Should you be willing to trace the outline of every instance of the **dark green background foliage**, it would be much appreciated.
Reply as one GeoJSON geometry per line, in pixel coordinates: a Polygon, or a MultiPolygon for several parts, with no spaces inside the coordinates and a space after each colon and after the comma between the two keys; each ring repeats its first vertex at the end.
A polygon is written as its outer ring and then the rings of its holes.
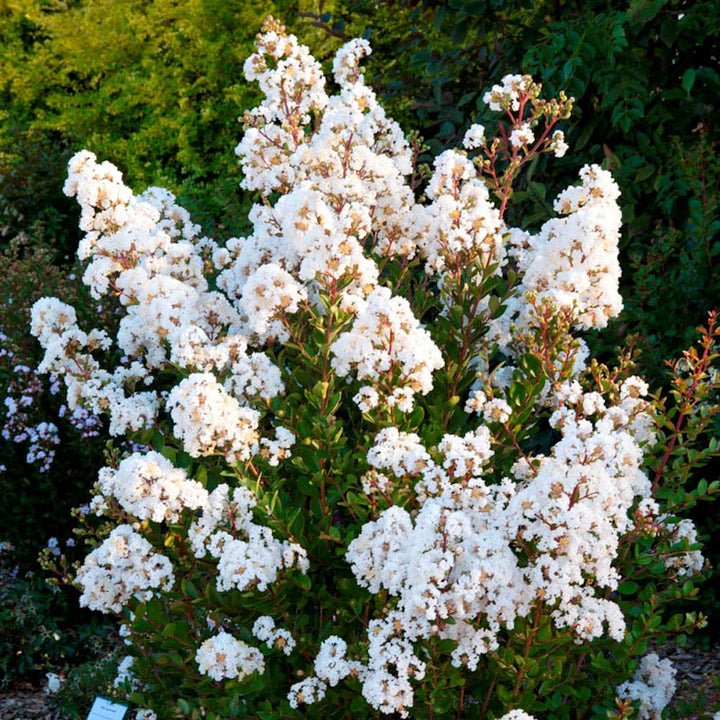
{"type": "MultiPolygon", "coordinates": [[[[100,616],[78,608],[74,591],[56,589],[51,592],[41,574],[26,573],[18,575],[12,583],[6,575],[0,583],[0,692],[8,691],[16,680],[36,683],[45,681],[44,673],[48,670],[58,669],[81,663],[91,657],[105,655],[111,650],[114,643],[109,624],[100,616]]],[[[90,690],[81,698],[77,708],[68,708],[63,717],[85,717],[89,701],[98,690],[108,692],[102,681],[107,679],[94,667],[94,680],[88,683],[90,690]]],[[[113,668],[110,680],[115,676],[113,668]]]]}
{"type": "MultiPolygon", "coordinates": [[[[68,259],[78,242],[77,209],[61,193],[67,159],[83,146],[119,166],[135,191],[159,184],[173,191],[206,231],[220,238],[244,232],[250,199],[238,189],[239,171],[233,150],[241,134],[237,118],[258,99],[256,86],[244,82],[241,68],[264,16],[272,11],[324,62],[344,39],[364,35],[373,44],[373,55],[366,63],[368,79],[404,130],[417,130],[425,140],[425,162],[446,147],[457,146],[471,122],[492,123],[481,96],[506,73],[530,73],[545,84],[547,97],[563,89],[576,98],[576,112],[564,127],[570,147],[568,157],[532,167],[515,199],[516,221],[537,226],[552,214],[552,199],[557,191],[574,180],[583,163],[600,162],[611,169],[621,188],[624,223],[622,246],[624,313],[606,332],[594,338],[595,350],[603,356],[635,334],[641,351],[641,370],[656,386],[666,382],[663,359],[676,356],[693,341],[694,329],[720,301],[720,170],[717,107],[720,97],[720,0],[484,0],[464,1],[276,0],[0,0],[0,235],[8,240],[24,230],[54,245],[57,258],[68,259]]],[[[79,477],[71,457],[57,460],[54,472],[70,486],[90,487],[93,477],[79,477]]],[[[45,523],[49,512],[64,514],[62,496],[29,508],[28,527],[45,523]]],[[[8,448],[2,449],[10,472],[27,484],[35,482],[8,448]]],[[[705,532],[716,531],[720,518],[701,518],[705,532]]],[[[710,611],[718,604],[708,589],[705,604],[710,611]]],[[[43,286],[41,294],[64,294],[43,286]]]]}

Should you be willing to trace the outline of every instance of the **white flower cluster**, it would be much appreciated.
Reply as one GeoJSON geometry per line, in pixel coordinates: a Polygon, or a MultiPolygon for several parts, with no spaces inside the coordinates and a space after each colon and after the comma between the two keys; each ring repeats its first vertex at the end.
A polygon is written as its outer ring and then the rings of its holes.
{"type": "Polygon", "coordinates": [[[334,687],[341,680],[353,673],[357,675],[363,671],[362,665],[356,661],[348,661],[346,657],[347,645],[344,640],[336,636],[330,636],[322,642],[320,649],[314,663],[315,676],[310,676],[292,686],[287,698],[292,708],[296,708],[301,704],[310,704],[323,698],[328,686],[334,687]]]}
{"type": "Polygon", "coordinates": [[[301,572],[306,572],[309,566],[305,550],[295,543],[277,540],[270,529],[257,524],[253,521],[252,509],[256,504],[256,497],[245,487],[237,487],[232,492],[226,484],[221,484],[211,493],[202,509],[202,515],[190,526],[188,534],[193,552],[197,558],[203,558],[208,553],[218,560],[217,588],[220,592],[236,588],[242,590],[255,587],[262,591],[271,583],[275,581],[280,570],[297,566],[301,572]]]}
{"type": "Polygon", "coordinates": [[[637,700],[639,704],[638,720],[661,720],[663,712],[674,695],[676,688],[675,676],[676,672],[670,660],[666,659],[661,660],[656,653],[651,653],[642,658],[632,681],[628,681],[615,688],[618,698],[637,700]]]}
{"type": "Polygon", "coordinates": [[[343,679],[349,675],[360,672],[362,666],[356,661],[349,661],[346,656],[347,650],[347,642],[336,636],[330,636],[323,641],[314,662],[314,668],[316,676],[331,687],[335,686],[343,679]]]}
{"type": "Polygon", "coordinates": [[[241,405],[239,401],[225,390],[213,373],[194,373],[177,384],[168,395],[166,404],[174,423],[174,435],[183,442],[185,450],[193,457],[209,455],[215,452],[221,452],[229,462],[247,460],[258,451],[258,430],[259,412],[241,405]]]}
{"type": "MultiPolygon", "coordinates": [[[[617,201],[619,190],[609,173],[594,165],[584,167],[580,173],[581,185],[569,187],[558,196],[553,207],[562,216],[547,221],[536,235],[506,226],[491,201],[487,186],[478,176],[475,166],[463,153],[450,149],[436,158],[426,193],[431,202],[427,206],[417,205],[410,212],[413,243],[424,259],[427,272],[437,275],[442,300],[449,305],[455,302],[443,294],[450,278],[460,282],[469,267],[477,267],[477,281],[492,267],[497,275],[511,262],[519,280],[510,296],[504,299],[505,312],[490,321],[485,345],[495,342],[508,359],[515,355],[514,338],[539,324],[537,308],[549,305],[557,312],[568,312],[576,329],[602,328],[623,309],[619,288],[620,270],[618,248],[621,214],[617,201]]],[[[586,347],[577,339],[573,370],[576,375],[583,369],[586,347]]],[[[556,155],[563,155],[567,147],[561,131],[555,131],[550,146],[556,155]]],[[[474,126],[468,133],[466,146],[472,150],[482,138],[482,128],[474,126]]],[[[494,380],[499,388],[507,384],[514,368],[508,363],[494,380]]],[[[517,128],[516,143],[533,143],[531,128],[517,128]]],[[[507,80],[507,88],[520,87],[522,77],[507,80]]],[[[489,309],[488,297],[481,300],[478,312],[489,309]]],[[[371,407],[374,398],[360,397],[365,407],[371,407]]],[[[510,105],[517,101],[508,96],[510,105]]]]}
{"type": "MultiPolygon", "coordinates": [[[[92,500],[91,507],[98,514],[105,513],[111,500],[118,503],[122,510],[137,519],[158,522],[178,522],[183,510],[200,511],[199,515],[191,524],[188,531],[192,551],[200,560],[209,554],[217,560],[217,588],[221,591],[237,588],[243,590],[253,587],[263,590],[276,579],[280,570],[296,567],[305,573],[309,566],[305,551],[297,544],[275,539],[270,529],[254,522],[252,512],[257,500],[250,490],[241,486],[232,490],[223,483],[210,493],[198,482],[189,478],[184,470],[176,467],[164,456],[154,451],[132,453],[114,469],[108,467],[101,469],[97,487],[101,493],[92,500]]],[[[167,574],[163,587],[171,585],[171,564],[166,558],[150,553],[151,545],[127,524],[113,531],[108,539],[87,557],[78,577],[85,590],[83,596],[90,607],[118,609],[143,588],[143,581],[137,575],[145,572],[147,588],[159,586],[158,572],[167,574]],[[112,583],[119,585],[117,597],[108,595],[112,583]]],[[[294,639],[287,631],[260,624],[257,631],[265,633],[264,640],[271,639],[288,654],[294,646],[294,639]]]]}
{"type": "MultiPolygon", "coordinates": [[[[434,171],[428,183],[426,195],[432,202],[427,206],[417,206],[415,210],[415,222],[416,242],[430,272],[458,272],[471,256],[480,260],[485,267],[493,262],[501,263],[506,255],[502,235],[505,228],[498,211],[491,202],[488,187],[477,175],[477,170],[465,154],[454,150],[447,150],[434,160],[434,171]]],[[[478,133],[466,137],[471,144],[479,141],[478,133]]]]}
{"type": "MultiPolygon", "coordinates": [[[[420,507],[412,516],[403,506],[390,506],[375,521],[365,524],[346,554],[359,584],[376,594],[384,589],[398,601],[374,628],[378,636],[410,643],[434,637],[454,639],[453,664],[475,670],[482,654],[497,648],[501,629],[512,628],[517,617],[526,616],[538,601],[547,605],[558,628],[570,628],[579,643],[607,634],[619,641],[624,637],[625,621],[618,605],[606,598],[607,591],[616,590],[621,579],[614,565],[621,536],[632,529],[631,508],[639,501],[645,513],[657,513],[657,505],[651,498],[651,483],[642,469],[642,446],[653,437],[649,405],[641,396],[647,388],[638,378],[629,378],[622,386],[618,403],[609,407],[598,393],[584,393],[576,381],[558,390],[552,424],[562,435],[549,454],[522,459],[499,484],[487,484],[483,477],[493,452],[487,427],[461,437],[447,434],[437,446],[438,463],[422,445],[418,436],[387,428],[379,432],[367,458],[373,469],[402,478],[416,478],[415,488],[420,507]]],[[[408,697],[402,697],[402,707],[409,707],[408,697]]]]}
{"type": "Polygon", "coordinates": [[[502,84],[493,86],[491,90],[485,93],[483,100],[491,110],[498,112],[505,110],[516,112],[520,109],[520,96],[527,92],[528,88],[532,82],[531,76],[527,75],[507,75],[502,78],[502,84]]]}
{"type": "Polygon", "coordinates": [[[372,382],[360,389],[356,402],[364,413],[382,402],[406,412],[412,410],[414,393],[426,394],[432,387],[432,372],[444,365],[442,355],[427,331],[421,328],[405,298],[391,296],[390,289],[379,287],[370,293],[365,301],[360,301],[357,316],[350,330],[342,334],[331,346],[333,355],[332,366],[340,377],[345,376],[354,368],[359,380],[372,382]]]}
{"type": "Polygon", "coordinates": [[[255,672],[262,674],[264,670],[264,659],[262,653],[256,648],[250,646],[227,633],[222,632],[202,642],[196,653],[195,660],[199,667],[199,671],[217,681],[225,679],[241,679],[255,672]]]}
{"type": "Polygon", "coordinates": [[[397,616],[392,623],[383,623],[375,620],[370,622],[368,630],[369,646],[367,651],[368,659],[366,663],[347,659],[347,642],[336,636],[330,636],[323,641],[314,663],[315,674],[292,686],[288,698],[290,705],[295,709],[301,704],[310,704],[323,698],[328,687],[333,687],[348,676],[361,680],[363,696],[371,706],[385,713],[399,713],[401,717],[408,717],[414,699],[410,678],[423,679],[425,671],[425,663],[414,654],[411,643],[397,632],[400,620],[397,616]]]}
{"type": "Polygon", "coordinates": [[[154,425],[164,401],[155,390],[135,391],[135,385],[153,385],[153,372],[170,362],[194,372],[169,393],[166,402],[176,424],[176,433],[187,445],[187,451],[194,456],[222,451],[231,461],[248,459],[260,446],[256,429],[259,414],[245,406],[255,396],[268,400],[283,390],[279,371],[263,353],[247,354],[247,341],[237,332],[242,317],[221,291],[210,291],[204,273],[207,258],[218,250],[212,241],[199,235],[199,229],[168,192],[154,188],[135,198],[109,163],[98,164],[93,154],[83,150],[71,160],[66,192],[77,196],[82,208],[85,236],[78,251],[81,258],[90,261],[84,279],[96,297],[112,292],[118,296],[124,313],[119,322],[117,346],[127,359],[111,372],[102,369],[92,352],[111,348],[110,338],[102,331],[83,332],[77,327],[75,310],[53,298],[44,298],[34,305],[32,330],[46,349],[41,369],[63,376],[67,387],[69,410],[74,413],[81,407],[95,414],[110,414],[110,434],[116,435],[154,425]]]}
{"type": "Polygon", "coordinates": [[[560,309],[574,310],[576,326],[584,329],[606,327],[608,319],[618,315],[622,308],[622,300],[619,291],[620,266],[617,252],[621,222],[621,212],[617,202],[619,190],[610,173],[595,165],[586,166],[580,171],[581,185],[569,187],[556,198],[553,208],[565,217],[548,220],[536,235],[519,232],[513,234],[514,247],[510,252],[516,262],[522,281],[521,292],[501,320],[504,325],[512,321],[524,327],[531,323],[527,315],[530,310],[523,296],[529,292],[534,294],[538,303],[546,302],[560,309]]]}
{"type": "Polygon", "coordinates": [[[294,36],[288,36],[279,23],[268,22],[256,42],[257,51],[245,60],[244,73],[248,82],[257,81],[265,97],[263,105],[249,112],[246,120],[249,125],[236,152],[243,157],[243,187],[260,191],[265,195],[292,184],[296,178],[291,168],[290,157],[314,115],[324,109],[328,101],[325,91],[325,79],[320,64],[314,60],[307,47],[300,45],[294,36]]]}
{"type": "Polygon", "coordinates": [[[169,590],[174,582],[172,563],[167,557],[154,552],[151,544],[128,525],[120,525],[112,531],[107,539],[87,556],[76,577],[83,590],[80,599],[81,606],[107,613],[119,613],[133,596],[142,601],[148,600],[155,589],[169,590]]]}
{"type": "Polygon", "coordinates": [[[535,135],[529,123],[524,123],[513,129],[510,135],[510,143],[514,148],[525,147],[532,144],[535,140],[535,135]]]}
{"type": "Polygon", "coordinates": [[[109,413],[110,417],[109,432],[113,435],[120,435],[132,430],[138,430],[154,424],[159,408],[159,399],[154,391],[126,393],[124,386],[126,382],[141,381],[147,377],[147,371],[135,362],[131,367],[118,366],[112,374],[102,369],[92,354],[95,349],[107,350],[112,342],[103,330],[94,330],[86,334],[77,326],[76,313],[72,307],[56,299],[46,297],[38,300],[33,306],[31,314],[31,330],[45,349],[45,356],[39,367],[40,371],[53,373],[64,378],[67,390],[67,406],[72,411],[82,404],[93,414],[109,413]]]}
{"type": "Polygon", "coordinates": [[[368,660],[359,677],[362,683],[362,695],[370,705],[384,713],[390,714],[396,712],[402,717],[409,717],[409,709],[413,706],[414,694],[411,680],[421,680],[425,677],[426,664],[414,652],[412,642],[406,638],[400,628],[403,619],[401,615],[390,613],[386,619],[370,621],[368,628],[368,660]]]}
{"type": "Polygon", "coordinates": [[[232,299],[243,317],[245,333],[259,342],[288,338],[282,319],[307,303],[320,310],[319,290],[342,294],[344,309],[361,312],[364,299],[378,287],[378,268],[362,247],[370,240],[376,253],[412,254],[416,250],[413,235],[415,199],[405,179],[412,169],[411,151],[398,126],[387,118],[371,89],[365,85],[358,63],[371,49],[366,41],[354,40],[338,52],[333,69],[341,92],[328,97],[320,66],[294,38],[285,36],[277,23],[269,20],[258,44],[258,52],[246,61],[246,78],[258,81],[266,96],[261,106],[246,114],[246,132],[236,151],[240,157],[244,175],[243,186],[266,195],[276,190],[281,194],[274,206],[255,206],[250,216],[255,230],[248,238],[230,240],[213,258],[219,271],[218,286],[232,299]]]}
{"type": "Polygon", "coordinates": [[[99,487],[103,497],[93,500],[93,506],[97,509],[104,507],[106,499],[115,498],[123,510],[141,520],[151,519],[155,522],[177,522],[180,514],[184,508],[195,509],[202,507],[207,503],[208,493],[199,482],[189,479],[185,471],[175,467],[167,458],[154,451],[143,453],[134,453],[122,461],[116,470],[106,467],[99,472],[99,487]]]}
{"type": "Polygon", "coordinates": [[[136,659],[132,656],[125,656],[120,662],[117,669],[115,678],[113,682],[113,687],[117,689],[127,684],[132,687],[138,687],[138,683],[132,668],[136,659]]]}
{"type": "Polygon", "coordinates": [[[669,540],[675,545],[679,545],[680,549],[671,552],[664,560],[665,566],[675,572],[679,578],[695,575],[703,570],[705,559],[700,549],[689,549],[698,543],[697,529],[691,519],[685,518],[669,524],[666,518],[659,518],[660,523],[669,531],[669,540]]]}
{"type": "Polygon", "coordinates": [[[165,275],[179,279],[201,288],[205,286],[202,262],[197,254],[195,244],[204,245],[209,240],[199,237],[199,227],[191,223],[188,213],[175,204],[174,197],[166,190],[153,187],[137,198],[122,181],[122,175],[112,164],[105,162],[98,164],[93,152],[83,151],[71,158],[64,193],[70,197],[76,196],[82,212],[80,228],[87,233],[79,245],[78,255],[81,260],[89,260],[83,279],[97,299],[111,290],[122,289],[117,280],[124,271],[134,268],[144,268],[147,278],[157,275],[165,275]]]}
{"type": "MultiPolygon", "coordinates": [[[[485,344],[497,343],[498,348],[508,361],[498,369],[487,368],[485,360],[480,354],[474,361],[476,366],[493,388],[502,389],[510,385],[514,371],[513,358],[527,350],[519,338],[539,327],[546,309],[557,315],[565,314],[574,330],[602,328],[623,309],[619,290],[620,269],[618,251],[621,214],[617,200],[620,191],[610,174],[596,165],[583,167],[580,173],[581,185],[569,187],[559,195],[554,204],[555,210],[565,216],[548,220],[535,235],[518,228],[499,228],[494,259],[502,265],[511,262],[519,279],[511,294],[503,300],[505,312],[489,321],[485,344]]],[[[566,345],[563,352],[558,352],[555,370],[560,373],[562,363],[574,378],[585,368],[589,351],[585,341],[568,334],[560,341],[566,345]]],[[[537,399],[539,404],[548,403],[547,388],[537,399]]],[[[490,306],[487,296],[480,303],[486,309],[490,306]]],[[[472,391],[483,390],[482,382],[478,382],[472,391]]],[[[477,409],[477,403],[470,402],[469,410],[477,409]]]]}
{"type": "Polygon", "coordinates": [[[473,150],[483,146],[486,142],[484,126],[477,124],[473,124],[464,135],[463,140],[463,146],[468,150],[473,150]]]}

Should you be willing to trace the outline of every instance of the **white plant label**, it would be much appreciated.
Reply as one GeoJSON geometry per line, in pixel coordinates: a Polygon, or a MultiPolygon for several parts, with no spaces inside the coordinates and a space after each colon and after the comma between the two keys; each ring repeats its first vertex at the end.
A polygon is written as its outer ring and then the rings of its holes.
{"type": "Polygon", "coordinates": [[[128,709],[128,705],[114,702],[106,698],[98,696],[95,699],[89,714],[86,720],[123,720],[128,709]]]}

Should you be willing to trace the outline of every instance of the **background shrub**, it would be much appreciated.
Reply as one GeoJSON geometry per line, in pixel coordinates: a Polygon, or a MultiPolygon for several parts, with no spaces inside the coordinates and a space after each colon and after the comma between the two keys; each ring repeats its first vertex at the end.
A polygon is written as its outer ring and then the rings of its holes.
{"type": "Polygon", "coordinates": [[[93,0],[76,0],[71,3],[24,0],[0,7],[0,170],[3,189],[0,204],[0,222],[16,233],[43,221],[64,255],[73,253],[78,239],[76,215],[68,222],[68,206],[61,192],[67,160],[81,146],[110,159],[142,189],[155,184],[173,190],[195,214],[194,218],[212,232],[237,233],[249,207],[238,187],[237,160],[232,152],[240,133],[237,117],[258,98],[256,89],[241,83],[242,65],[264,16],[296,3],[235,0],[192,0],[180,3],[169,0],[120,0],[110,3],[93,0]]]}
{"type": "MultiPolygon", "coordinates": [[[[77,605],[75,594],[56,587],[51,593],[41,573],[19,573],[14,577],[0,569],[0,692],[5,692],[17,682],[42,683],[45,679],[45,672],[51,670],[65,672],[93,657],[101,657],[109,652],[117,637],[104,619],[81,610],[77,605]]],[[[76,691],[69,693],[67,705],[71,704],[70,697],[78,694],[82,672],[79,671],[76,691]]],[[[82,699],[84,705],[78,715],[88,707],[87,694],[82,699]]],[[[97,677],[95,687],[90,697],[98,691],[97,677]]]]}

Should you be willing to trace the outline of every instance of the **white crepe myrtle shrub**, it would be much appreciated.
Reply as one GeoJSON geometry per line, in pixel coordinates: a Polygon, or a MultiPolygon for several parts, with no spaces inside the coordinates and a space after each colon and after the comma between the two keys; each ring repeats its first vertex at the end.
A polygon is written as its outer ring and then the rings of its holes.
{"type": "MultiPolygon", "coordinates": [[[[692,523],[681,515],[690,504],[717,491],[717,483],[684,489],[690,471],[717,451],[687,449],[688,433],[699,447],[713,422],[717,333],[713,324],[676,370],[677,398],[652,398],[627,353],[611,368],[594,361],[579,333],[605,326],[619,311],[617,244],[620,222],[617,187],[607,170],[588,165],[554,203],[557,214],[534,233],[504,224],[517,173],[539,153],[567,150],[557,124],[571,112],[569,99],[543,100],[531,77],[509,76],[486,97],[501,118],[495,138],[477,124],[468,130],[463,148],[439,155],[421,187],[413,148],[364,83],[359,60],[371,51],[365,40],[353,40],[338,52],[333,68],[337,92],[330,94],[320,64],[276,21],[269,18],[245,67],[247,79],[259,82],[266,99],[244,117],[245,134],[238,147],[244,187],[260,196],[251,213],[252,234],[220,244],[206,238],[165,190],[132,195],[115,168],[84,150],[71,159],[66,189],[82,206],[84,279],[96,297],[113,299],[123,311],[116,334],[78,328],[72,308],[49,297],[34,306],[32,330],[46,348],[44,368],[65,378],[69,405],[108,415],[110,435],[137,443],[129,452],[110,451],[89,506],[77,514],[91,551],[75,570],[61,560],[55,571],[81,589],[81,604],[119,617],[129,656],[118,684],[138,707],[164,718],[336,718],[393,716],[419,718],[590,718],[640,712],[641,695],[630,688],[650,638],[691,630],[702,619],[663,613],[669,601],[692,596],[703,562],[692,523]],[[110,368],[97,361],[100,350],[118,358],[110,368]]],[[[640,673],[651,673],[649,655],[640,673]]]]}

